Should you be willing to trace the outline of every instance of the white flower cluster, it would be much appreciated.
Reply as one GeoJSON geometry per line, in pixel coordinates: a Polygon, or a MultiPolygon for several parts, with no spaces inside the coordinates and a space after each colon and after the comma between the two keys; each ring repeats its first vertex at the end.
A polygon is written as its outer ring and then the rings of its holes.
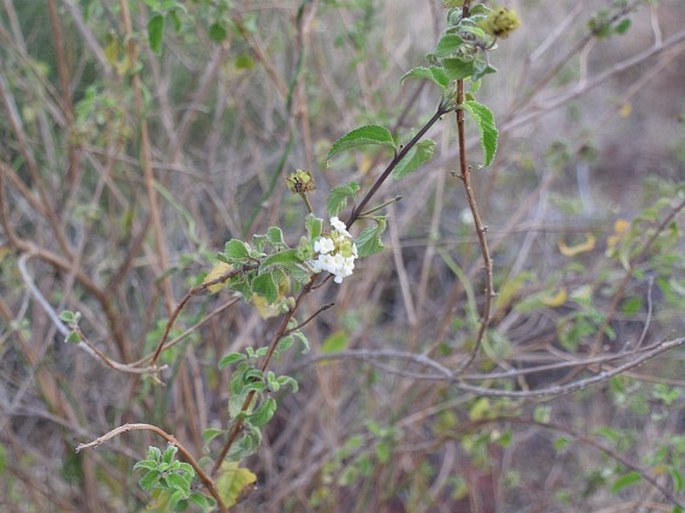
{"type": "Polygon", "coordinates": [[[316,253],[316,258],[308,261],[309,266],[316,274],[322,271],[326,271],[335,275],[334,282],[341,283],[344,278],[352,274],[354,267],[354,262],[358,255],[356,246],[354,243],[350,234],[347,230],[345,224],[336,217],[332,217],[330,222],[333,229],[330,234],[324,235],[314,242],[314,250],[316,253]]]}

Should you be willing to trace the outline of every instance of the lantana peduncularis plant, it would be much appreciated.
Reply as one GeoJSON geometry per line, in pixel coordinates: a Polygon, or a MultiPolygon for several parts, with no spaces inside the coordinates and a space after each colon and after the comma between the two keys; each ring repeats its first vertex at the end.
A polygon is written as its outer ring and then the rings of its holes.
{"type": "MultiPolygon", "coordinates": [[[[321,312],[333,305],[324,305],[306,319],[297,318],[304,297],[331,277],[337,285],[352,276],[357,261],[383,251],[382,236],[387,224],[386,215],[378,214],[389,202],[369,206],[388,177],[400,180],[419,168],[433,157],[435,142],[425,137],[430,128],[447,114],[455,111],[460,159],[458,168],[466,193],[488,278],[480,331],[469,357],[455,375],[470,365],[479,350],[490,316],[490,302],[493,295],[492,267],[483,224],[477,206],[470,178],[471,168],[467,165],[464,126],[465,111],[473,119],[480,135],[484,165],[489,165],[495,157],[498,135],[492,111],[475,99],[482,80],[497,70],[489,64],[488,54],[520,24],[515,12],[502,7],[493,9],[484,2],[444,2],[447,9],[447,27],[435,47],[427,56],[428,65],[412,69],[401,78],[426,80],[437,86],[440,92],[435,113],[403,144],[397,144],[401,136],[376,123],[359,127],[338,138],[328,153],[326,162],[340,153],[371,145],[388,149],[393,154],[384,170],[367,185],[352,182],[334,187],[328,195],[325,214],[315,214],[308,196],[316,191],[313,173],[299,169],[288,175],[286,181],[291,192],[301,197],[307,210],[303,232],[297,244],[288,244],[280,227],[272,226],[265,233],[253,235],[250,240],[230,239],[217,255],[217,263],[201,284],[189,291],[173,312],[153,355],[146,360],[148,371],[157,376],[163,369],[156,365],[161,353],[168,348],[167,339],[178,314],[193,296],[228,289],[238,298],[254,306],[263,318],[280,317],[267,344],[227,354],[218,362],[221,369],[232,368],[225,430],[211,429],[204,434],[205,443],[223,436],[221,451],[198,461],[171,435],[150,424],[127,424],[88,444],[80,445],[79,449],[95,446],[117,434],[136,429],[153,431],[175,447],[190,466],[174,464],[176,451],[151,449],[148,457],[135,467],[145,471],[140,485],[154,495],[150,505],[154,510],[161,504],[181,511],[191,503],[205,511],[216,509],[224,512],[254,486],[256,475],[239,465],[259,448],[264,426],[274,417],[278,404],[273,395],[285,386],[297,391],[297,382],[289,376],[277,376],[270,368],[273,357],[299,342],[306,352],[310,345],[302,329],[321,312]],[[191,492],[191,481],[197,475],[209,496],[191,492]],[[365,228],[354,238],[353,227],[360,219],[365,221],[365,228]],[[350,204],[351,208],[343,222],[340,216],[350,204]]],[[[78,317],[72,314],[69,318],[74,341],[87,344],[77,325],[78,317]]]]}

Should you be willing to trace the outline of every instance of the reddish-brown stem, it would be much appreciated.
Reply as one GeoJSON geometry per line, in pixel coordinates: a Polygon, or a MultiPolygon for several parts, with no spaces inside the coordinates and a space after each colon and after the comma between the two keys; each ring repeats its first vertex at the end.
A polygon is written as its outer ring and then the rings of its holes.
{"type": "MultiPolygon", "coordinates": [[[[472,363],[479,351],[490,322],[492,298],[494,293],[492,261],[485,233],[487,229],[481,218],[471,180],[471,169],[467,163],[465,130],[463,105],[464,101],[464,80],[457,80],[457,102],[456,119],[458,136],[459,162],[460,176],[463,183],[468,203],[474,222],[486,274],[486,295],[482,313],[480,327],[473,347],[466,359],[455,370],[455,375],[459,375],[472,363]]],[[[470,0],[465,0],[461,16],[465,18],[469,16],[470,0]]]]}

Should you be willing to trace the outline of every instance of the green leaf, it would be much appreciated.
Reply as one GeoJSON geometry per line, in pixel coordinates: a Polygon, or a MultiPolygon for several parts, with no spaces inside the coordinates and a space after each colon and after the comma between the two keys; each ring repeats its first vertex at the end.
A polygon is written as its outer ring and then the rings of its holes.
{"type": "Polygon", "coordinates": [[[445,91],[449,86],[450,79],[447,75],[442,67],[434,66],[429,67],[417,67],[412,69],[403,75],[401,79],[401,83],[408,78],[416,78],[428,80],[437,85],[441,90],[445,91]]]}
{"type": "Polygon", "coordinates": [[[463,39],[456,34],[444,34],[438,42],[435,48],[431,51],[429,55],[438,58],[447,57],[457,52],[463,43],[463,39]]]}
{"type": "Polygon", "coordinates": [[[177,447],[173,445],[169,445],[165,451],[162,458],[163,462],[168,464],[172,462],[178,449],[177,447]]]}
{"type": "Polygon", "coordinates": [[[397,149],[391,133],[387,128],[379,125],[366,125],[351,131],[337,140],[332,146],[325,160],[328,161],[335,155],[341,152],[367,145],[383,145],[392,148],[395,152],[397,149]]]}
{"type": "Polygon", "coordinates": [[[151,49],[157,55],[161,55],[162,49],[162,42],[165,22],[163,14],[157,14],[150,19],[147,25],[148,38],[151,49]]]}
{"type": "Polygon", "coordinates": [[[187,498],[190,492],[191,481],[184,475],[179,473],[170,473],[166,475],[166,480],[169,486],[177,490],[182,490],[187,498]]]}
{"type": "Polygon", "coordinates": [[[193,492],[189,497],[189,502],[197,506],[204,512],[211,510],[215,505],[215,501],[211,498],[204,495],[198,492],[193,492]]]}
{"type": "Polygon", "coordinates": [[[350,182],[349,184],[333,188],[330,192],[327,202],[327,212],[330,217],[337,216],[345,207],[347,205],[348,199],[353,198],[360,187],[358,183],[354,182],[350,182]]]}
{"type": "Polygon", "coordinates": [[[320,351],[323,353],[328,353],[339,352],[345,350],[347,346],[348,342],[348,335],[343,331],[336,331],[325,339],[321,347],[320,351]]]}
{"type": "Polygon", "coordinates": [[[209,444],[212,440],[218,436],[222,435],[224,432],[223,430],[216,428],[209,428],[203,431],[202,436],[203,444],[205,445],[209,444]]]}
{"type": "Polygon", "coordinates": [[[294,344],[295,340],[293,336],[291,335],[287,335],[278,342],[278,344],[277,348],[279,352],[285,351],[289,349],[294,344]]]}
{"type": "Polygon", "coordinates": [[[162,474],[158,470],[153,470],[148,472],[139,480],[139,484],[143,490],[149,491],[152,487],[152,486],[156,484],[162,474]]]}
{"type": "Polygon", "coordinates": [[[220,369],[222,369],[234,363],[245,360],[246,356],[242,353],[238,352],[233,352],[226,355],[219,361],[218,365],[220,369]]]}
{"type": "Polygon", "coordinates": [[[4,473],[6,465],[7,453],[5,446],[1,443],[0,444],[0,476],[4,473]]]}
{"type": "Polygon", "coordinates": [[[222,24],[218,23],[213,23],[210,27],[208,33],[209,37],[213,42],[218,43],[222,43],[226,39],[228,32],[226,28],[222,24]]]}
{"type": "Polygon", "coordinates": [[[380,239],[387,226],[387,218],[384,216],[377,216],[372,219],[376,222],[376,226],[371,226],[364,229],[355,242],[358,250],[358,254],[359,258],[367,257],[383,250],[384,246],[380,239]]]}
{"type": "Polygon", "coordinates": [[[252,281],[252,288],[253,292],[262,296],[265,298],[268,304],[273,304],[276,300],[278,296],[278,289],[273,276],[270,272],[266,272],[259,275],[252,281]]]}
{"type": "Polygon", "coordinates": [[[612,493],[616,493],[622,489],[628,486],[638,483],[642,479],[642,475],[636,471],[632,471],[617,479],[613,484],[611,489],[612,493]]]}
{"type": "Polygon", "coordinates": [[[464,109],[468,112],[476,123],[479,129],[481,145],[483,150],[484,158],[484,166],[490,165],[494,158],[497,148],[499,133],[494,120],[494,115],[488,107],[475,101],[467,101],[462,104],[464,109]]]}
{"type": "Polygon", "coordinates": [[[272,418],[276,411],[277,407],[276,401],[271,397],[267,397],[252,414],[249,418],[251,424],[256,427],[260,428],[267,424],[270,419],[272,418]]]}
{"type": "Polygon", "coordinates": [[[275,226],[271,226],[267,231],[267,236],[271,242],[273,244],[277,246],[281,246],[285,245],[283,234],[281,228],[275,226]]]}
{"type": "Polygon", "coordinates": [[[303,353],[307,353],[311,350],[310,344],[308,338],[304,335],[302,331],[298,330],[297,330],[292,333],[293,337],[301,343],[302,347],[302,351],[303,353]]]}
{"type": "Polygon", "coordinates": [[[73,322],[74,318],[74,312],[67,310],[63,311],[59,314],[59,319],[68,324],[73,322]]]}
{"type": "Polygon", "coordinates": [[[310,240],[313,241],[317,240],[321,236],[322,232],[323,223],[322,219],[317,217],[312,214],[309,214],[306,219],[306,228],[309,235],[310,240]]]}
{"type": "Polygon", "coordinates": [[[449,80],[463,80],[473,75],[474,69],[474,60],[465,60],[457,58],[448,58],[443,60],[443,65],[446,75],[449,80]]]}
{"type": "Polygon", "coordinates": [[[74,344],[78,344],[82,341],[81,340],[80,334],[76,331],[71,331],[68,335],[65,340],[66,343],[74,344]]]}
{"type": "Polygon", "coordinates": [[[426,162],[432,159],[436,143],[430,139],[426,139],[419,142],[413,146],[396,166],[392,173],[393,178],[396,180],[400,180],[414,171],[426,162]]]}
{"type": "Polygon", "coordinates": [[[298,382],[293,378],[289,376],[284,375],[277,377],[277,381],[281,387],[290,386],[293,393],[297,392],[299,388],[298,382]]]}
{"type": "Polygon", "coordinates": [[[244,242],[238,239],[232,239],[226,242],[224,251],[218,255],[227,261],[227,263],[242,262],[249,256],[249,246],[244,242]]]}
{"type": "Polygon", "coordinates": [[[614,30],[616,34],[622,35],[626,33],[630,27],[631,25],[631,20],[627,18],[626,18],[622,20],[615,26],[614,30]]]}
{"type": "Polygon", "coordinates": [[[293,264],[299,264],[300,260],[296,249],[287,249],[273,254],[263,260],[261,264],[261,269],[264,269],[270,266],[280,265],[288,267],[286,266],[293,264]]]}

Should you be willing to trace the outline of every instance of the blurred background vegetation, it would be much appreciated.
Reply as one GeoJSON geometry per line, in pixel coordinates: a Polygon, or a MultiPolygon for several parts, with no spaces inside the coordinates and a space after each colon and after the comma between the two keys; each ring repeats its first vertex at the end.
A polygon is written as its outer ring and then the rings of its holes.
{"type": "MultiPolygon", "coordinates": [[[[436,158],[405,180],[385,186],[379,199],[404,198],[390,208],[385,252],[363,261],[341,287],[330,283],[306,297],[305,316],[331,300],[336,304],[306,327],[312,353],[284,356],[274,367],[299,379],[300,391],[278,397],[281,407],[265,433],[260,451],[244,464],[258,475],[258,487],[233,510],[273,512],[568,512],[671,511],[682,493],[685,451],[682,349],[685,300],[681,231],[685,154],[683,84],[685,64],[685,4],[681,1],[519,0],[505,3],[518,11],[522,25],[492,58],[499,72],[486,80],[477,98],[493,109],[502,134],[495,163],[474,171],[475,188],[493,253],[497,299],[484,349],[458,383],[448,383],[417,363],[421,354],[450,368],[458,366],[475,338],[484,284],[479,250],[459,178],[454,121],[448,115],[428,134],[437,141],[436,158]],[[650,350],[656,356],[638,368],[615,370],[650,350]],[[563,385],[596,379],[599,383],[561,395],[563,385]],[[494,391],[469,392],[460,383],[494,391]]],[[[150,422],[173,434],[200,457],[206,428],[225,427],[229,373],[216,367],[223,354],[267,341],[276,321],[263,321],[251,305],[236,304],[227,293],[195,298],[182,312],[171,335],[180,342],[163,353],[164,387],[147,378],[106,368],[79,346],[65,344],[57,314],[65,308],[82,312],[84,333],[110,358],[129,364],[154,351],[172,309],[188,289],[200,283],[227,239],[248,237],[277,224],[295,244],[301,234],[305,212],[299,198],[289,195],[283,176],[298,167],[311,170],[317,185],[313,208],[323,213],[328,189],[355,180],[367,187],[388,161],[383,151],[351,153],[324,165],[331,142],[362,123],[385,124],[404,140],[434,113],[439,98],[433,87],[399,77],[424,61],[445,26],[445,10],[438,0],[261,1],[257,0],[4,0],[0,10],[0,508],[7,512],[144,511],[146,498],[131,467],[157,440],[144,433],[128,433],[96,449],[75,454],[74,447],[126,422],[150,422]]],[[[480,159],[475,129],[471,143],[473,160],[480,159]]]]}

